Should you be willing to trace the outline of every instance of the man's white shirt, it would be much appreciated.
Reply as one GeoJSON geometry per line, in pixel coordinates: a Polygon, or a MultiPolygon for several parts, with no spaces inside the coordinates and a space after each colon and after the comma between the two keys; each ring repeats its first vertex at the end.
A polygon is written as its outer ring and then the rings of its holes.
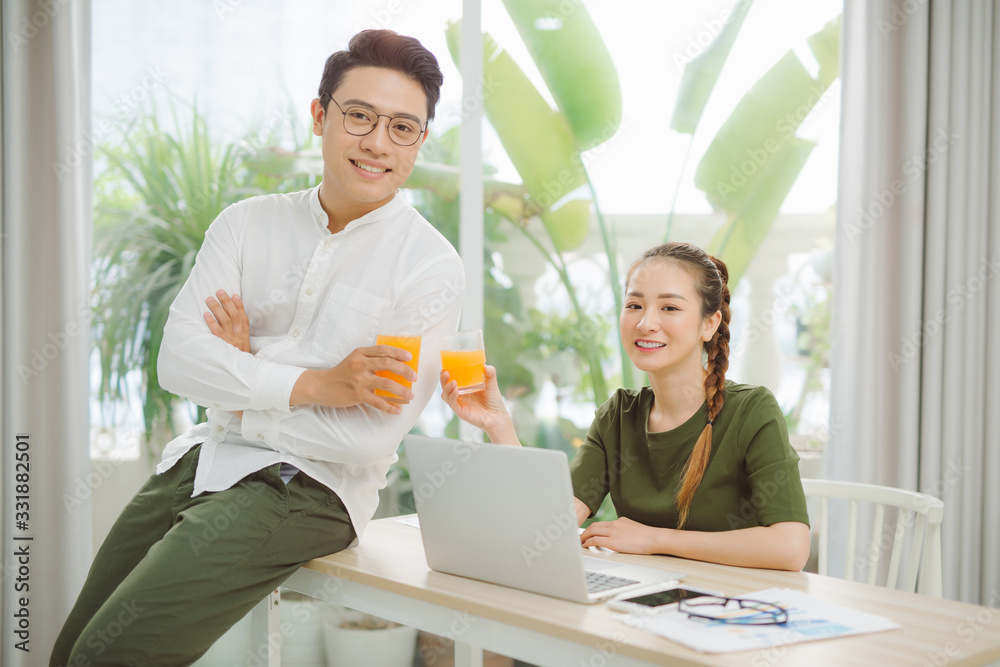
{"type": "Polygon", "coordinates": [[[296,193],[255,197],[227,207],[210,226],[189,277],[172,304],[157,361],[161,387],[208,408],[208,420],[167,444],[157,474],[170,469],[191,447],[203,442],[192,495],[228,489],[243,477],[278,462],[289,463],[339,494],[360,537],[376,508],[389,466],[397,460],[396,449],[438,387],[440,369],[439,338],[457,329],[464,290],[464,270],[452,245],[398,195],[385,205],[350,223],[338,234],[329,233],[327,216],[320,205],[317,187],[296,193]],[[423,336],[414,399],[396,416],[365,405],[339,409],[312,405],[288,406],[293,386],[304,370],[334,367],[354,349],[375,344],[378,332],[404,327],[423,336]],[[206,299],[220,290],[241,295],[250,321],[250,353],[242,352],[211,333],[205,321],[206,299]]]}

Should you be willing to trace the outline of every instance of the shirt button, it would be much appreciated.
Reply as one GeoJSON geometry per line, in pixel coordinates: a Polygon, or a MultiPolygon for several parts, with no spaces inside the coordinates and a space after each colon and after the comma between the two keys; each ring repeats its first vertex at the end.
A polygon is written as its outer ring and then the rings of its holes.
{"type": "Polygon", "coordinates": [[[311,296],[314,294],[314,290],[311,288],[307,288],[305,292],[305,293],[307,296],[311,296]]]}
{"type": "Polygon", "coordinates": [[[265,438],[264,434],[259,434],[261,433],[257,434],[257,439],[263,441],[265,438]]]}
{"type": "Polygon", "coordinates": [[[220,425],[217,425],[216,427],[216,431],[220,432],[224,430],[224,427],[220,425]]]}
{"type": "Polygon", "coordinates": [[[294,338],[298,338],[300,335],[300,330],[296,329],[294,329],[291,334],[292,337],[294,338]]]}
{"type": "Polygon", "coordinates": [[[329,249],[332,245],[332,241],[330,240],[326,240],[328,241],[324,241],[323,246],[325,249],[329,249]]]}

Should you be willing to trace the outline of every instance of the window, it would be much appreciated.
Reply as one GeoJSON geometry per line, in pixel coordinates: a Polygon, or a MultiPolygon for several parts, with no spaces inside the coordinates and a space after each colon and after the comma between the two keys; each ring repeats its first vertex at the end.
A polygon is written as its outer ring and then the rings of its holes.
{"type": "MultiPolygon", "coordinates": [[[[621,119],[578,156],[590,182],[554,197],[557,203],[583,201],[585,227],[553,223],[554,237],[536,215],[519,225],[504,216],[505,201],[492,199],[486,209],[485,299],[488,360],[495,365],[525,442],[574,451],[590,423],[594,407],[616,386],[643,382],[620,363],[612,258],[619,281],[628,262],[666,237],[710,247],[731,214],[710,203],[705,184],[695,185],[700,163],[746,92],[783,58],[797,58],[805,75],[818,82],[814,90],[791,89],[791,105],[763,142],[710,187],[737,188],[771,159],[766,139],[792,132],[804,142],[815,142],[760,244],[743,253],[749,261],[734,292],[731,379],[770,386],[785,409],[797,441],[823,441],[826,421],[826,346],[838,144],[839,84],[827,69],[831,32],[822,30],[842,12],[841,0],[806,3],[785,0],[751,5],[693,136],[670,127],[686,65],[710,49],[740,6],[729,1],[689,4],[634,0],[626,4],[583,3],[604,43],[621,90],[621,119]],[[811,49],[807,37],[822,35],[811,49]]],[[[310,148],[308,105],[315,93],[325,59],[361,27],[386,27],[419,37],[437,56],[446,75],[441,102],[422,161],[458,165],[458,125],[470,115],[461,102],[461,80],[445,40],[449,24],[462,17],[460,0],[418,5],[396,1],[339,3],[310,0],[291,5],[253,0],[181,1],[162,6],[114,0],[93,0],[93,142],[99,146],[94,197],[99,208],[138,211],[149,204],[113,163],[143,148],[134,141],[156,130],[191,144],[204,140],[219,170],[228,146],[235,156],[273,157],[272,147],[299,152],[310,148]]],[[[154,417],[138,357],[122,357],[121,376],[128,380],[117,400],[94,401],[94,457],[157,457],[170,434],[200,417],[194,407],[179,403],[170,420],[154,417]]],[[[540,68],[502,3],[485,2],[482,24],[550,106],[556,104],[540,68]]],[[[317,178],[268,179],[242,161],[231,167],[225,197],[242,198],[246,192],[307,187],[317,178]]],[[[483,146],[488,181],[515,189],[524,182],[493,127],[487,123],[483,146]]],[[[405,195],[457,245],[457,202],[417,189],[405,195]]],[[[421,429],[431,433],[456,433],[451,413],[438,401],[427,410],[421,429]]],[[[142,255],[138,241],[123,238],[114,261],[133,261],[142,255]]],[[[560,28],[571,16],[547,16],[535,24],[544,31],[560,28]]],[[[135,323],[120,334],[140,342],[151,330],[135,323]]],[[[94,352],[94,387],[100,389],[102,356],[94,352]]],[[[483,96],[505,96],[485,78],[483,96]]],[[[121,266],[104,266],[103,278],[123,275],[121,266]]],[[[220,194],[220,180],[208,177],[206,192],[220,194]]],[[[149,316],[148,305],[131,311],[133,319],[149,316]]],[[[191,211],[191,201],[172,201],[179,211],[191,211]]]]}

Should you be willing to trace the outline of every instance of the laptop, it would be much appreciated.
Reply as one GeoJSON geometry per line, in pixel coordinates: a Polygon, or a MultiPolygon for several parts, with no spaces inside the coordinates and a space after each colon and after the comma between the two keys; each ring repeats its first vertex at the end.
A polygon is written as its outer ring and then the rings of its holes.
{"type": "Polygon", "coordinates": [[[404,443],[427,563],[435,571],[476,579],[581,603],[595,603],[628,591],[684,578],[684,573],[619,563],[609,559],[589,557],[580,544],[567,457],[563,451],[535,448],[526,448],[408,435],[404,443]]]}

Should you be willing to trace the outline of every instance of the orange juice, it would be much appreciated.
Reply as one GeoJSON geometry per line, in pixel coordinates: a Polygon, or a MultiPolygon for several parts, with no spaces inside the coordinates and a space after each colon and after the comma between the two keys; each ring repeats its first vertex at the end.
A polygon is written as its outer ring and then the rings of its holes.
{"type": "Polygon", "coordinates": [[[441,350],[442,368],[450,374],[451,379],[457,382],[460,394],[476,392],[485,388],[485,376],[484,372],[485,352],[482,348],[475,350],[441,350]]]}
{"type": "MultiPolygon", "coordinates": [[[[389,345],[403,349],[411,353],[412,359],[405,363],[417,373],[421,341],[421,336],[406,336],[378,335],[376,344],[383,345],[389,345]]],[[[392,380],[408,388],[412,386],[412,381],[386,370],[375,373],[378,375],[392,380]]],[[[386,397],[389,402],[399,402],[401,398],[387,391],[376,389],[376,396],[386,397]]]]}

